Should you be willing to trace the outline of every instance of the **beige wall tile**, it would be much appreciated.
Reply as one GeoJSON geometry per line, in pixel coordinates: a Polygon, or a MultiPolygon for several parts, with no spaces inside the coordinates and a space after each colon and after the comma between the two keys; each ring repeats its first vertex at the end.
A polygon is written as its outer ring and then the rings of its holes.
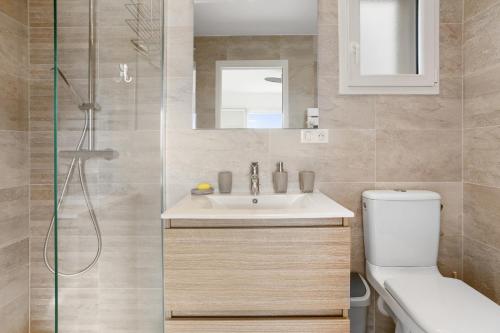
{"type": "Polygon", "coordinates": [[[0,183],[2,187],[22,186],[28,184],[28,170],[29,160],[27,144],[27,134],[23,132],[0,131],[0,183]]]}
{"type": "Polygon", "coordinates": [[[167,80],[166,105],[167,115],[167,123],[166,125],[168,129],[190,129],[192,126],[193,109],[192,104],[193,98],[192,94],[193,88],[193,76],[188,77],[168,77],[167,80]]]}
{"type": "Polygon", "coordinates": [[[441,81],[440,94],[435,96],[415,95],[411,96],[405,95],[393,96],[383,95],[375,96],[375,101],[376,123],[377,129],[419,130],[434,129],[461,129],[461,121],[462,117],[461,106],[462,84],[461,78],[443,78],[441,81]]]}
{"type": "MultiPolygon", "coordinates": [[[[70,331],[94,333],[98,333],[99,331],[98,321],[96,319],[99,315],[98,299],[99,293],[98,289],[94,288],[60,288],[59,293],[59,302],[58,325],[62,331],[70,331]]],[[[43,319],[47,320],[51,317],[45,314],[43,319]]],[[[48,310],[52,310],[53,304],[45,309],[48,310]]],[[[31,328],[33,331],[33,326],[31,328]]]]}
{"type": "Polygon", "coordinates": [[[53,185],[39,185],[31,184],[30,189],[30,223],[29,225],[31,237],[45,237],[51,219],[53,214],[54,205],[53,200],[53,185]]]}
{"type": "Polygon", "coordinates": [[[96,170],[96,177],[100,183],[157,183],[160,175],[161,166],[160,145],[159,139],[160,135],[159,131],[101,131],[96,134],[99,140],[99,145],[104,149],[115,149],[118,153],[118,158],[109,161],[103,160],[98,161],[98,170],[96,170]]]}
{"type": "Polygon", "coordinates": [[[464,53],[464,73],[468,74],[494,66],[500,65],[500,23],[498,19],[500,15],[500,1],[495,6],[480,14],[464,24],[464,43],[463,47],[464,53]]]}
{"type": "Polygon", "coordinates": [[[490,8],[494,1],[465,1],[466,12],[479,13],[464,24],[464,74],[464,126],[468,128],[472,127],[500,125],[500,108],[498,107],[500,99],[500,50],[500,26],[498,18],[500,14],[500,2],[490,8]]]}
{"type": "Polygon", "coordinates": [[[54,291],[53,288],[48,288],[44,289],[40,288],[31,288],[31,297],[30,316],[30,320],[31,332],[39,332],[48,333],[53,332],[54,328],[54,309],[53,307],[54,303],[53,299],[54,295],[54,291]]]}
{"type": "Polygon", "coordinates": [[[2,267],[2,272],[6,273],[11,270],[16,269],[28,263],[29,240],[26,237],[25,239],[19,240],[14,243],[4,246],[0,250],[0,267],[2,267]]]}
{"type": "Polygon", "coordinates": [[[500,81],[495,79],[500,73],[500,66],[485,72],[478,72],[464,77],[464,128],[500,125],[500,81]]]}
{"type": "Polygon", "coordinates": [[[172,36],[166,40],[166,71],[169,77],[192,77],[193,73],[193,28],[184,26],[178,27],[173,26],[167,29],[167,36],[172,36]]]}
{"type": "Polygon", "coordinates": [[[473,239],[478,240],[500,251],[500,247],[498,241],[500,238],[500,214],[500,188],[495,188],[464,183],[464,236],[473,239]]]}
{"type": "Polygon", "coordinates": [[[31,184],[50,184],[54,182],[53,178],[53,150],[52,146],[53,142],[53,132],[30,132],[30,180],[31,184]]]}
{"type": "Polygon", "coordinates": [[[320,24],[318,29],[319,33],[318,38],[318,75],[321,76],[338,77],[339,73],[338,56],[338,28],[336,25],[326,24],[320,24]]]}
{"type": "Polygon", "coordinates": [[[152,289],[137,289],[137,292],[131,293],[129,289],[109,288],[101,288],[99,291],[99,315],[97,319],[102,330],[106,332],[125,333],[135,333],[139,331],[146,333],[157,333],[162,331],[162,322],[158,320],[158,312],[150,309],[161,309],[163,304],[163,292],[162,288],[152,289]]]}
{"type": "Polygon", "coordinates": [[[498,167],[500,160],[500,126],[472,129],[468,129],[464,131],[464,179],[466,182],[495,187],[500,187],[500,171],[498,167]]]}
{"type": "Polygon", "coordinates": [[[469,75],[465,75],[465,86],[464,97],[466,100],[468,99],[485,95],[498,93],[500,89],[500,80],[499,76],[500,70],[500,66],[495,67],[469,75]]]}
{"type": "MultiPolygon", "coordinates": [[[[477,15],[487,10],[493,5],[499,2],[497,1],[499,0],[464,0],[464,17],[465,21],[469,20],[473,18],[473,16],[477,15]]],[[[450,2],[453,0],[449,0],[450,2]]]]}
{"type": "Polygon", "coordinates": [[[39,0],[35,1],[31,0],[29,2],[29,23],[30,27],[41,27],[52,28],[53,24],[53,1],[49,0],[39,0]]]}
{"type": "Polygon", "coordinates": [[[29,237],[29,213],[28,209],[29,203],[29,198],[28,185],[19,187],[0,189],[0,210],[2,214],[0,217],[0,247],[6,244],[29,237]]]}
{"type": "Polygon", "coordinates": [[[377,130],[377,181],[459,181],[461,178],[461,132],[458,130],[409,130],[405,131],[389,130],[377,130]]]}
{"type": "Polygon", "coordinates": [[[365,96],[359,95],[355,96],[341,95],[338,92],[338,78],[325,76],[320,75],[319,78],[318,105],[320,109],[320,128],[343,129],[375,129],[375,113],[374,106],[375,96],[365,96]]]}
{"type": "MultiPolygon", "coordinates": [[[[141,237],[133,235],[125,236],[104,236],[103,240],[107,245],[107,250],[103,251],[98,270],[99,276],[99,288],[155,288],[160,289],[162,286],[162,272],[163,268],[161,258],[161,247],[162,241],[160,237],[141,237]],[[108,278],[113,275],[112,279],[108,278]]],[[[160,227],[158,219],[158,227],[160,227]]]]}
{"type": "Polygon", "coordinates": [[[464,237],[464,275],[463,277],[464,281],[500,305],[500,251],[490,247],[480,242],[464,237]]]}
{"type": "MultiPolygon", "coordinates": [[[[2,268],[0,272],[0,281],[1,285],[0,292],[0,309],[4,307],[13,302],[18,301],[19,297],[23,296],[28,299],[27,295],[29,294],[29,262],[25,262],[10,269],[6,269],[2,268]]],[[[0,323],[0,329],[1,327],[1,321],[0,323]]]]}
{"type": "Polygon", "coordinates": [[[168,179],[169,184],[174,183],[188,184],[183,193],[187,194],[196,183],[207,181],[215,185],[217,181],[217,172],[224,170],[233,171],[233,190],[244,190],[248,189],[249,180],[248,176],[250,163],[254,161],[259,162],[262,186],[270,188],[270,180],[271,170],[268,160],[268,130],[242,130],[236,131],[202,130],[197,131],[187,130],[173,130],[168,132],[167,147],[169,153],[167,157],[168,179]]]}
{"type": "Polygon", "coordinates": [[[454,23],[452,24],[440,24],[440,75],[441,79],[449,77],[462,78],[462,23],[454,23]]]}
{"type": "Polygon", "coordinates": [[[26,25],[28,21],[28,0],[0,0],[0,11],[9,16],[17,20],[21,23],[26,25]]]}
{"type": "Polygon", "coordinates": [[[355,181],[364,182],[374,181],[374,168],[375,158],[374,154],[375,130],[330,130],[329,144],[300,144],[300,130],[271,130],[270,135],[270,157],[276,161],[282,161],[288,166],[289,176],[289,181],[297,183],[297,172],[301,170],[310,170],[316,172],[316,178],[318,182],[351,182],[355,181]]]}
{"type": "Polygon", "coordinates": [[[0,218],[0,331],[8,333],[28,333],[29,327],[29,252],[29,194],[28,190],[29,176],[28,135],[26,131],[28,127],[29,88],[28,37],[27,19],[28,7],[26,0],[0,0],[0,210],[3,214],[0,218]]]}
{"type": "Polygon", "coordinates": [[[462,23],[463,7],[463,0],[440,0],[440,19],[442,23],[462,23]]]}
{"type": "Polygon", "coordinates": [[[0,130],[8,130],[25,131],[28,126],[28,84],[26,79],[8,74],[2,73],[0,68],[0,100],[3,100],[0,104],[0,130]]]}
{"type": "Polygon", "coordinates": [[[19,295],[19,297],[11,302],[0,308],[0,331],[4,332],[21,333],[29,333],[29,304],[28,293],[24,293],[19,295]]]}
{"type": "Polygon", "coordinates": [[[318,20],[321,24],[325,24],[336,25],[338,22],[338,0],[318,0],[318,20]]]}
{"type": "MultiPolygon", "coordinates": [[[[28,74],[28,29],[26,25],[4,14],[0,8],[0,72],[6,73],[26,79],[28,74]]],[[[0,1],[0,7],[2,2],[6,1],[0,1]]]]}
{"type": "Polygon", "coordinates": [[[167,19],[167,27],[179,26],[183,26],[192,27],[194,19],[193,10],[193,1],[179,0],[168,0],[168,7],[166,7],[167,19]]]}
{"type": "MultiPolygon", "coordinates": [[[[101,231],[104,236],[118,236],[123,237],[132,235],[144,237],[145,236],[154,237],[158,235],[159,225],[158,213],[160,210],[160,195],[161,191],[160,184],[105,184],[98,187],[98,191],[99,205],[96,209],[96,213],[101,221],[101,231]]],[[[87,216],[83,214],[88,221],[84,222],[90,226],[87,216]]]]}

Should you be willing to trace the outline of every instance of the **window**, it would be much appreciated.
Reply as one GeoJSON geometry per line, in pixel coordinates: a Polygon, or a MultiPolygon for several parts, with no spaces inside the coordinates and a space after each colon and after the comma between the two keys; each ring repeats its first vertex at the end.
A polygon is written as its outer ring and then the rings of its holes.
{"type": "Polygon", "coordinates": [[[439,0],[340,0],[339,4],[340,62],[340,94],[439,94],[439,0]]]}

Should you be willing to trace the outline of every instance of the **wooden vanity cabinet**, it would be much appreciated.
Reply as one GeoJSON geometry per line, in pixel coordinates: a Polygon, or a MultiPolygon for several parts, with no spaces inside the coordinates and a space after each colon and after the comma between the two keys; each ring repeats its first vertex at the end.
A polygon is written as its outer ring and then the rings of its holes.
{"type": "Polygon", "coordinates": [[[349,322],[345,316],[349,308],[350,254],[350,228],[336,225],[331,226],[245,227],[166,228],[164,237],[165,283],[165,301],[168,332],[179,333],[281,332],[324,333],[348,332],[349,322]]]}

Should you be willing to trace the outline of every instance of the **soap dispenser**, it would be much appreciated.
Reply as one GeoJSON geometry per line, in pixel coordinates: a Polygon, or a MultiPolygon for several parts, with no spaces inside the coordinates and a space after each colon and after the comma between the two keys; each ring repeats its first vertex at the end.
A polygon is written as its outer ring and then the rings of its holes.
{"type": "Polygon", "coordinates": [[[277,193],[285,193],[287,192],[288,180],[288,173],[284,170],[284,166],[283,162],[278,162],[277,165],[277,169],[273,174],[273,184],[274,192],[277,193]]]}

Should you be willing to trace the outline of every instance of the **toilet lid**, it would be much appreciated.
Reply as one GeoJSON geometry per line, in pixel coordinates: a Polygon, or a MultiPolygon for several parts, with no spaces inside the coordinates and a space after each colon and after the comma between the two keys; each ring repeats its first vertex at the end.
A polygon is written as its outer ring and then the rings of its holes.
{"type": "Polygon", "coordinates": [[[429,333],[468,333],[472,332],[493,333],[500,333],[500,306],[478,292],[460,280],[441,277],[416,277],[387,279],[384,284],[387,290],[415,322],[425,331],[429,333]]]}

